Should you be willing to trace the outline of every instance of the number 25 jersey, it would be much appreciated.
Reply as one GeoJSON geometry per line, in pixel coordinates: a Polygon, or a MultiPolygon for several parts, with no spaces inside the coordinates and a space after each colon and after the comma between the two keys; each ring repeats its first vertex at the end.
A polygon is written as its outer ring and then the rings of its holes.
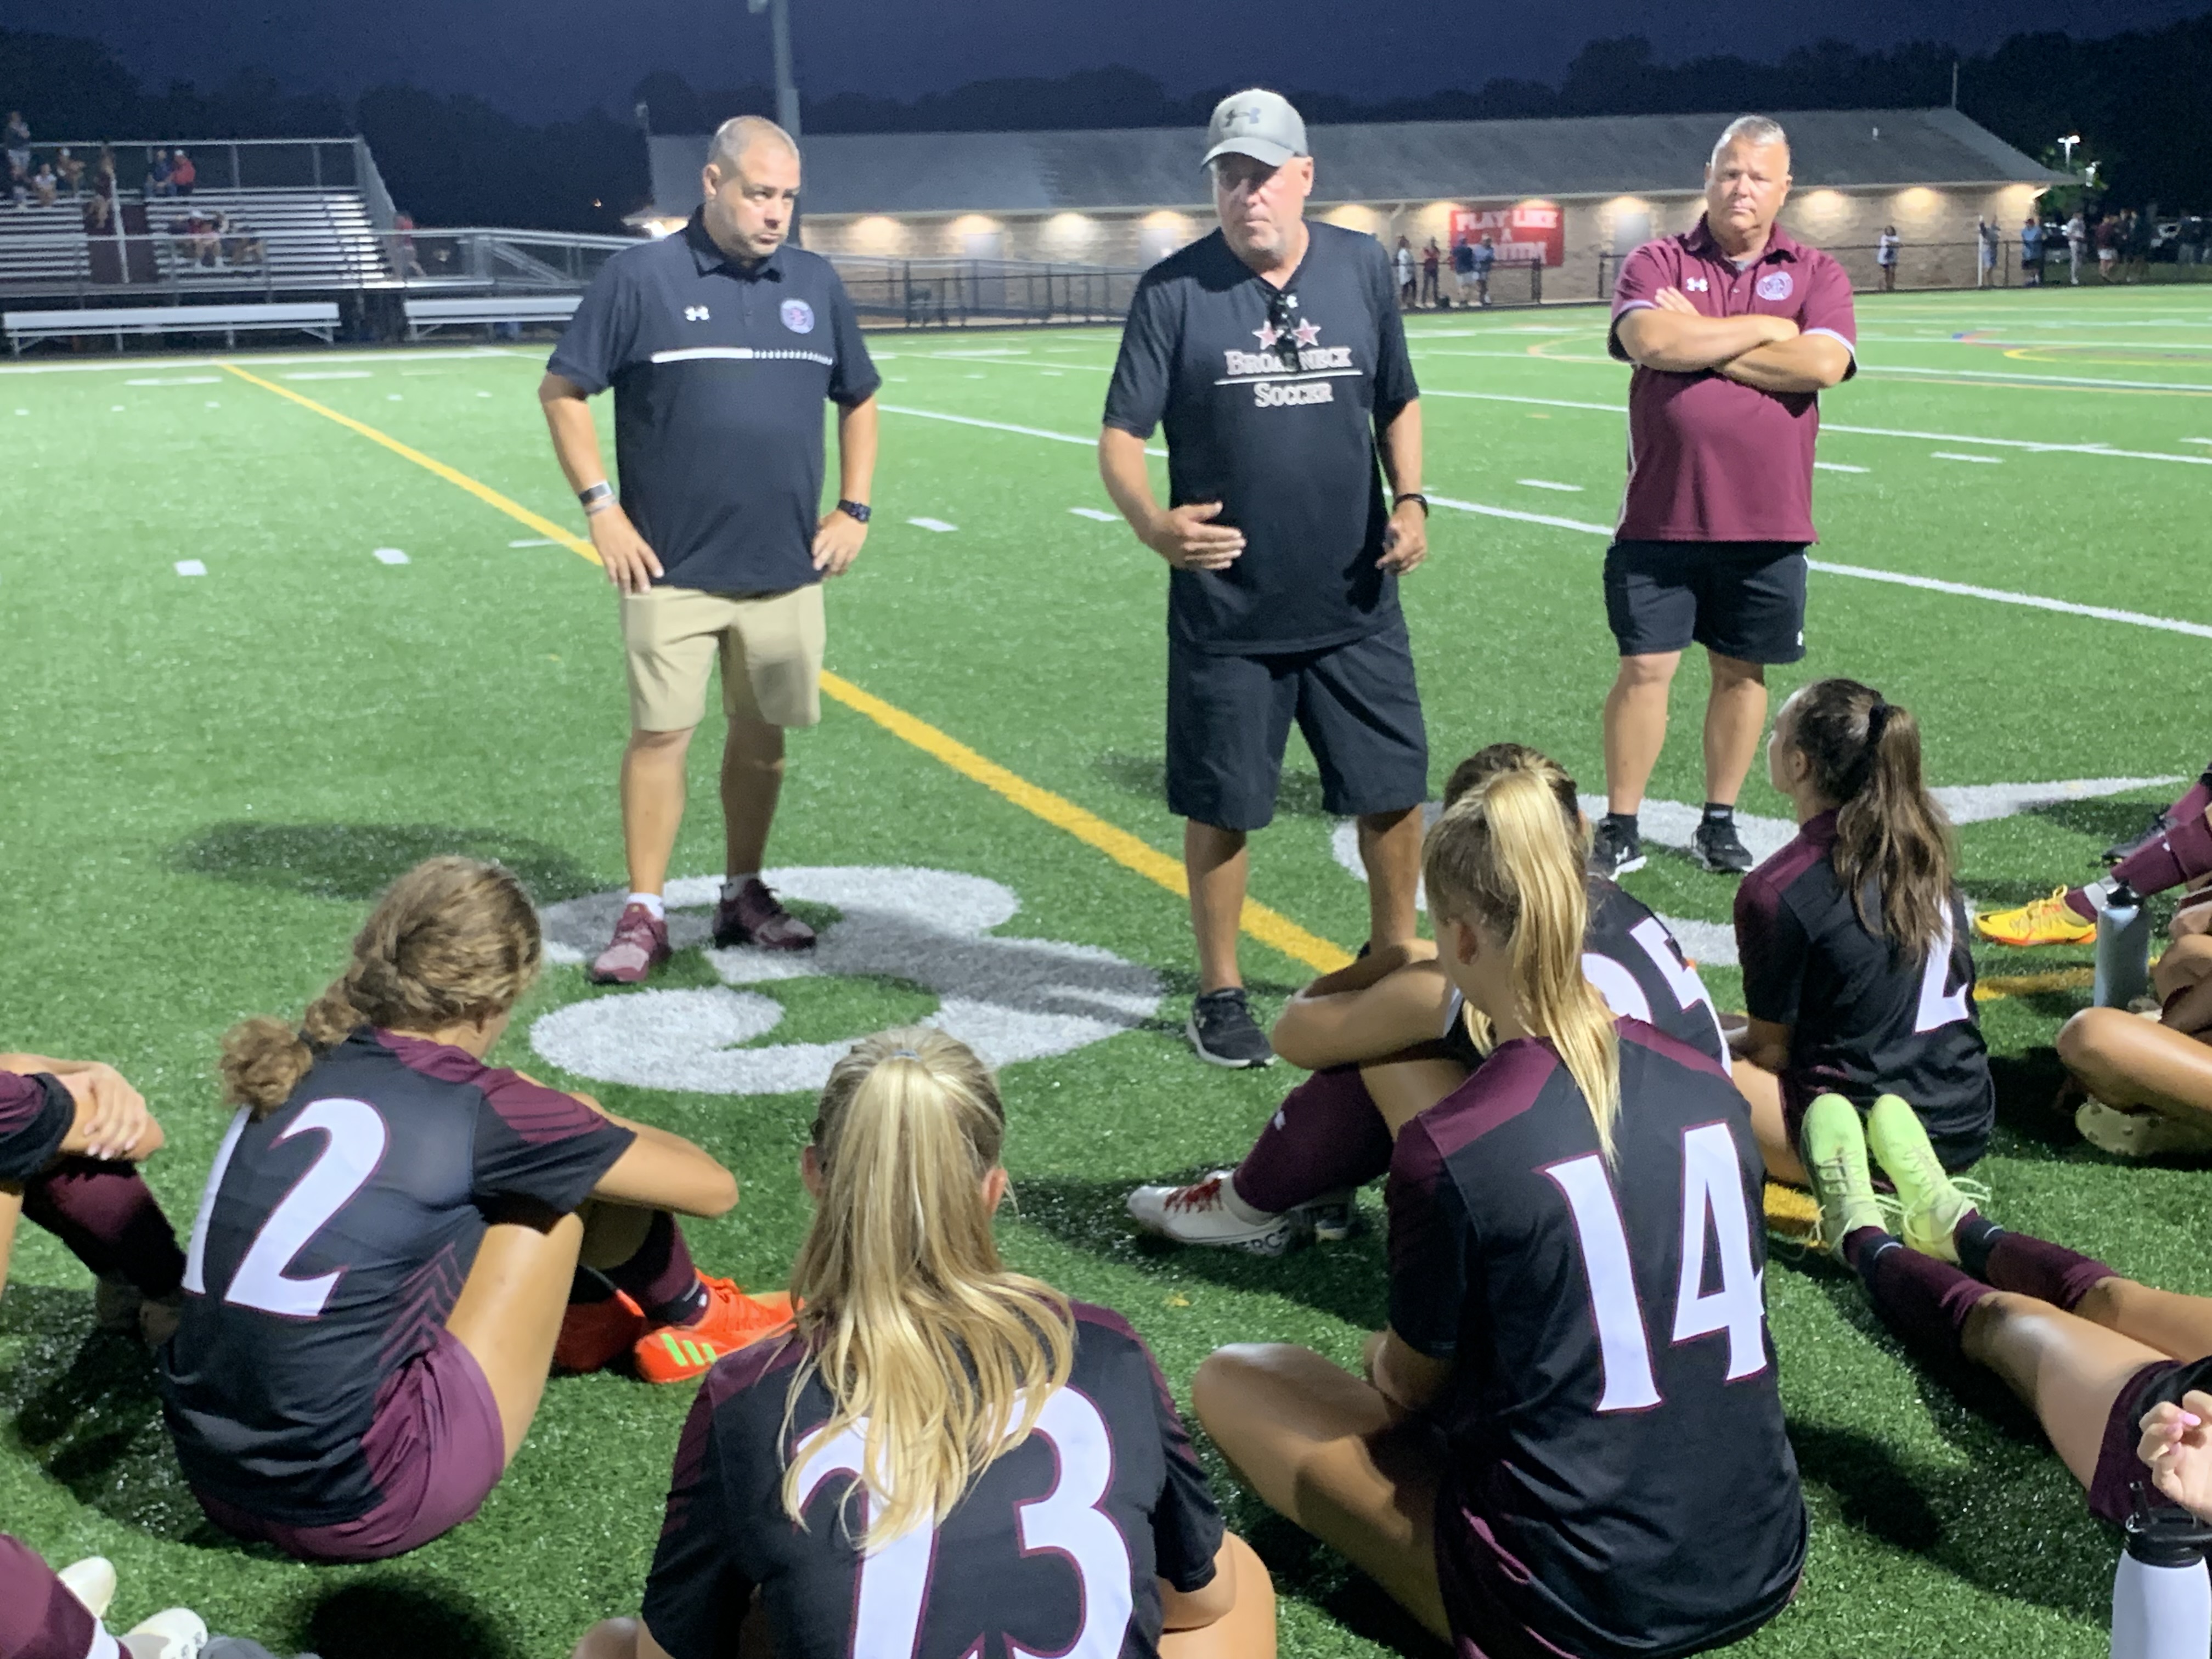
{"type": "Polygon", "coordinates": [[[362,1446],[386,1383],[431,1346],[457,1300],[488,1224],[479,1206],[508,1197],[572,1211],[635,1138],[574,1099],[451,1047],[365,1027],[318,1060],[283,1104],[261,1119],[240,1110],[216,1154],[188,1251],[182,1324],[161,1357],[165,1408],[179,1459],[193,1487],[261,1519],[295,1526],[337,1525],[367,1514],[380,1500],[362,1446]]]}
{"type": "Polygon", "coordinates": [[[1151,1353],[1118,1315],[1078,1302],[1073,1371],[1024,1443],[993,1462],[939,1525],[921,1524],[864,1559],[852,1542],[867,1525],[866,1489],[858,1490],[862,1433],[856,1429],[809,1448],[833,1407],[818,1376],[810,1376],[787,1424],[787,1400],[802,1351],[797,1341],[763,1342],[719,1363],[702,1387],[680,1440],[664,1529],[643,1599],[644,1624],[673,1659],[714,1659],[734,1652],[757,1588],[781,1659],[1011,1659],[1016,1652],[1095,1659],[1152,1659],[1163,1621],[1157,1578],[1189,1592],[1211,1583],[1224,1526],[1151,1353]],[[801,1447],[802,1525],[793,1524],[781,1496],[787,1455],[801,1447]]]}

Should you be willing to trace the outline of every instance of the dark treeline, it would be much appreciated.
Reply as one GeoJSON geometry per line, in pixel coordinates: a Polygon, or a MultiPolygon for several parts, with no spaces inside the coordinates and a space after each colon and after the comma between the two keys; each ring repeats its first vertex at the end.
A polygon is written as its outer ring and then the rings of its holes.
{"type": "MultiPolygon", "coordinates": [[[[1832,40],[1796,51],[1769,64],[1724,55],[1662,64],[1640,37],[1591,42],[1572,60],[1559,86],[1501,78],[1480,88],[1375,101],[1290,89],[1309,120],[1317,123],[1925,106],[1948,103],[1955,58],[1963,111],[2029,155],[2056,162],[2057,135],[2079,131],[2111,204],[2212,205],[2212,148],[2203,127],[2212,100],[2212,13],[2162,28],[2079,41],[2060,33],[2017,34],[1990,53],[1962,57],[1934,42],[1869,52],[1832,40]]],[[[0,30],[0,104],[21,108],[42,137],[177,138],[364,134],[397,200],[425,223],[494,223],[574,229],[612,229],[647,194],[642,143],[632,121],[599,112],[542,125],[518,120],[471,95],[437,95],[404,86],[375,87],[355,100],[289,94],[267,76],[249,72],[210,91],[183,83],[150,92],[94,41],[0,30]]],[[[1060,77],[989,80],[908,100],[852,93],[808,100],[802,114],[808,132],[830,133],[1199,125],[1226,86],[1180,97],[1133,69],[1110,67],[1060,77]]],[[[702,131],[730,114],[773,111],[765,86],[696,88],[674,71],[659,71],[635,88],[659,132],[702,131]]]]}

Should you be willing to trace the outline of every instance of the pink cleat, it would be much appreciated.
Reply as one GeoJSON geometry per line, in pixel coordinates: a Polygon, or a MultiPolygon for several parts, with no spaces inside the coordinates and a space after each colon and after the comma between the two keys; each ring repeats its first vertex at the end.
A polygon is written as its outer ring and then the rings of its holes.
{"type": "Polygon", "coordinates": [[[654,916],[643,904],[631,903],[623,909],[611,943],[592,963],[587,977],[594,983],[635,984],[645,980],[654,969],[669,960],[672,955],[665,921],[654,916]]]}
{"type": "Polygon", "coordinates": [[[724,948],[748,945],[765,950],[790,951],[811,949],[817,937],[808,925],[787,912],[764,884],[756,877],[747,881],[734,897],[725,897],[718,902],[713,919],[712,934],[714,945],[724,948]]]}

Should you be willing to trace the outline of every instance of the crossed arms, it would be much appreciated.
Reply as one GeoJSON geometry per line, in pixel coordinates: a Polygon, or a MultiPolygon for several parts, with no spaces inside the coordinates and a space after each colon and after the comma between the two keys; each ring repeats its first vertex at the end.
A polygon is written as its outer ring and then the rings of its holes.
{"type": "Polygon", "coordinates": [[[1779,393],[1817,392],[1838,384],[1851,369],[1851,353],[1842,341],[1824,332],[1804,333],[1788,318],[1753,313],[1713,319],[1699,313],[1679,289],[1668,286],[1657,291],[1653,304],[1623,313],[1614,329],[1621,349],[1639,366],[1663,372],[1692,374],[1709,370],[1763,392],[1779,393]]]}

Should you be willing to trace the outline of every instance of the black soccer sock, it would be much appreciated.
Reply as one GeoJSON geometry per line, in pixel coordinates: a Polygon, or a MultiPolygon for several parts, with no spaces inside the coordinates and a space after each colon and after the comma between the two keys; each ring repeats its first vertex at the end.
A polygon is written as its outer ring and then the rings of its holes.
{"type": "Polygon", "coordinates": [[[1972,1210],[1957,1224],[1954,1236],[1961,1267],[1972,1277],[1985,1283],[1989,1282],[1989,1256],[2005,1230],[1972,1210]]]}
{"type": "Polygon", "coordinates": [[[1602,823],[1633,839],[1640,839],[1639,816],[1637,812],[1622,813],[1608,811],[1603,817],[1602,823]]]}
{"type": "Polygon", "coordinates": [[[1702,817],[1704,823],[1733,823],[1735,810],[1734,804],[1709,801],[1704,804],[1702,817]]]}

